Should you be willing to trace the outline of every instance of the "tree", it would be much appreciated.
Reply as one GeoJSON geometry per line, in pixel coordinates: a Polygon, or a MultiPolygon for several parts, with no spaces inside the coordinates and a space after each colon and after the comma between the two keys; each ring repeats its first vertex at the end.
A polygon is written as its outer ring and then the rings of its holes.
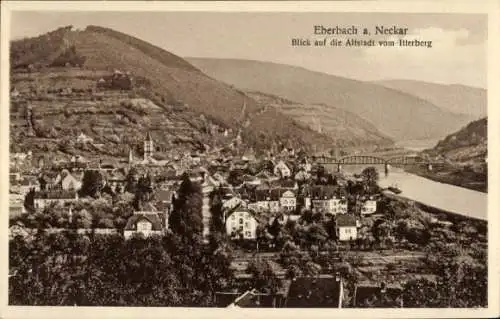
{"type": "Polygon", "coordinates": [[[135,194],[138,180],[137,175],[137,169],[136,169],[133,167],[132,167],[127,174],[126,177],[125,191],[130,193],[135,194]]]}
{"type": "Polygon", "coordinates": [[[379,179],[379,175],[378,170],[374,167],[367,167],[362,171],[361,175],[363,179],[369,186],[376,185],[379,179]]]}
{"type": "Polygon", "coordinates": [[[231,170],[228,177],[227,182],[233,186],[238,186],[242,184],[243,182],[243,173],[241,170],[237,169],[233,170],[231,170]]]}
{"type": "Polygon", "coordinates": [[[317,245],[320,247],[322,246],[328,237],[328,234],[324,228],[321,224],[312,224],[309,229],[308,236],[308,240],[310,245],[317,245]]]}
{"type": "Polygon", "coordinates": [[[252,274],[254,287],[260,291],[275,293],[281,288],[283,284],[281,280],[276,275],[273,270],[272,266],[270,265],[269,261],[265,261],[253,260],[248,267],[248,273],[252,274]]]}
{"type": "Polygon", "coordinates": [[[316,174],[316,184],[321,185],[326,185],[328,181],[327,171],[326,171],[325,167],[321,165],[317,165],[315,168],[316,174]]]}
{"type": "Polygon", "coordinates": [[[99,196],[101,191],[103,187],[104,181],[102,176],[99,171],[91,170],[86,170],[83,176],[81,188],[79,192],[80,197],[85,197],[89,196],[95,198],[99,196]]]}
{"type": "Polygon", "coordinates": [[[34,203],[35,188],[31,188],[29,192],[26,195],[24,201],[24,206],[27,211],[32,212],[35,210],[34,203]]]}
{"type": "Polygon", "coordinates": [[[169,225],[173,232],[182,237],[190,238],[197,235],[201,235],[203,230],[202,201],[202,194],[200,184],[191,182],[188,173],[183,173],[183,180],[179,188],[177,199],[174,201],[173,210],[169,217],[169,225]]]}
{"type": "Polygon", "coordinates": [[[84,209],[77,213],[73,219],[77,228],[85,228],[87,229],[92,227],[93,219],[92,215],[86,210],[84,209]]]}
{"type": "Polygon", "coordinates": [[[224,217],[222,197],[223,193],[222,188],[220,188],[213,191],[210,197],[210,209],[211,215],[210,228],[212,232],[216,232],[223,233],[225,232],[224,217]]]}
{"type": "Polygon", "coordinates": [[[147,175],[139,178],[135,188],[135,195],[133,203],[134,208],[137,210],[141,210],[141,207],[143,203],[149,201],[153,192],[152,180],[151,179],[151,178],[149,174],[147,175]]]}

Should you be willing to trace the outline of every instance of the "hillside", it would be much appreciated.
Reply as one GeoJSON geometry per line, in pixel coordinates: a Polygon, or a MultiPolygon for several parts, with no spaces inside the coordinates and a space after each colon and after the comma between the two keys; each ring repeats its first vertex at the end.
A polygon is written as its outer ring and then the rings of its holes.
{"type": "Polygon", "coordinates": [[[454,162],[465,163],[483,163],[487,156],[487,117],[479,120],[471,122],[465,127],[454,133],[449,135],[438,143],[433,149],[427,151],[428,153],[436,156],[441,155],[454,162]]]}
{"type": "Polygon", "coordinates": [[[483,117],[487,115],[487,91],[484,89],[455,84],[453,85],[448,85],[409,80],[388,80],[373,82],[383,86],[416,96],[444,109],[457,114],[463,114],[472,116],[478,118],[483,117]]]}
{"type": "Polygon", "coordinates": [[[487,143],[487,117],[470,123],[458,131],[449,135],[438,143],[434,148],[423,151],[424,155],[436,159],[444,159],[445,165],[435,167],[431,172],[422,167],[406,167],[407,171],[423,176],[430,179],[483,192],[487,192],[488,186],[487,143]]]}
{"type": "Polygon", "coordinates": [[[441,138],[463,126],[473,118],[467,115],[458,115],[442,109],[427,101],[403,92],[367,82],[358,81],[308,70],[303,68],[266,62],[226,59],[186,58],[189,62],[210,76],[221,81],[231,84],[241,89],[256,91],[279,96],[305,104],[323,104],[349,111],[373,123],[379,131],[396,140],[441,138]]]}
{"type": "MultiPolygon", "coordinates": [[[[38,37],[13,41],[11,47],[11,82],[17,90],[23,91],[24,104],[31,106],[40,126],[49,127],[54,123],[52,133],[36,131],[37,138],[44,138],[34,143],[39,147],[56,141],[45,140],[51,136],[76,137],[77,131],[84,131],[101,141],[106,152],[117,152],[116,146],[124,147],[128,139],[140,138],[149,130],[161,140],[161,147],[170,147],[175,143],[196,148],[215,139],[206,127],[215,125],[222,130],[228,129],[234,138],[240,129],[244,143],[259,150],[275,145],[287,145],[309,149],[314,145],[321,149],[331,147],[332,140],[325,136],[300,125],[282,113],[274,111],[266,111],[244,93],[207,76],[184,60],[160,48],[128,35],[109,29],[89,25],[84,31],[73,31],[71,27],[66,27],[38,37]],[[117,70],[135,80],[135,84],[127,95],[114,96],[109,92],[96,94],[96,83],[103,77],[109,77],[117,70]],[[119,139],[113,143],[95,131],[94,126],[85,127],[93,122],[99,127],[104,127],[119,139]],[[153,107],[142,110],[129,107],[135,103],[136,98],[153,107]],[[49,92],[56,87],[63,90],[74,89],[68,96],[62,96],[61,92],[49,92]],[[92,119],[87,121],[84,115],[92,114],[92,119]]],[[[20,141],[23,134],[14,127],[11,133],[14,142],[20,141]]],[[[227,146],[230,142],[223,138],[220,143],[227,146]]]]}
{"type": "Polygon", "coordinates": [[[326,135],[333,140],[336,146],[341,147],[353,147],[362,146],[385,145],[392,144],[391,140],[382,134],[369,122],[350,112],[326,105],[312,104],[302,104],[272,95],[259,92],[247,92],[248,95],[260,104],[264,106],[274,107],[278,110],[300,123],[319,133],[326,135]]]}

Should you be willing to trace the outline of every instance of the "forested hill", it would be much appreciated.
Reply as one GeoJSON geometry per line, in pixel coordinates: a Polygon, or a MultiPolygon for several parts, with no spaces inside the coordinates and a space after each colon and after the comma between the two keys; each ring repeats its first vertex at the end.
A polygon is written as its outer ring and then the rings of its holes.
{"type": "MultiPolygon", "coordinates": [[[[31,74],[28,80],[17,77],[14,82],[21,86],[31,86],[42,92],[51,86],[61,84],[62,78],[57,75],[61,68],[69,67],[81,69],[83,75],[64,76],[64,85],[72,87],[75,81],[94,79],[87,73],[103,71],[111,72],[119,70],[141,80],[140,90],[136,87],[133,91],[141,97],[153,100],[162,109],[172,111],[172,106],[176,106],[173,121],[180,117],[195,119],[202,115],[208,122],[232,130],[235,136],[240,129],[244,143],[258,150],[285,145],[292,147],[308,149],[326,149],[332,147],[332,140],[326,136],[298,123],[288,116],[274,109],[266,109],[258,104],[243,92],[206,75],[185,60],[165,50],[136,38],[110,29],[96,26],[90,26],[83,30],[73,31],[72,27],[62,28],[35,38],[12,41],[10,58],[13,74],[24,73],[31,74]],[[190,115],[184,116],[178,112],[190,115]]],[[[199,136],[207,136],[205,130],[195,123],[188,123],[188,126],[195,126],[199,136]]],[[[151,129],[146,122],[140,131],[151,129]]],[[[33,112],[43,111],[43,105],[33,112]]]]}
{"type": "Polygon", "coordinates": [[[487,156],[487,146],[488,140],[487,131],[487,118],[483,118],[472,122],[455,133],[449,135],[438,143],[434,148],[427,151],[436,155],[441,155],[451,160],[458,162],[469,162],[484,163],[487,156]]]}

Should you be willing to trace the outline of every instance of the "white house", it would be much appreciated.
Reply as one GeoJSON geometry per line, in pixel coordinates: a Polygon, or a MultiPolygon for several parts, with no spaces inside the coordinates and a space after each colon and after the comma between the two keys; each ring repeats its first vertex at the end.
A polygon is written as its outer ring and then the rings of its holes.
{"type": "Polygon", "coordinates": [[[362,207],[361,210],[361,214],[363,215],[367,215],[375,213],[377,209],[377,201],[372,199],[369,199],[364,202],[362,207]]]}
{"type": "Polygon", "coordinates": [[[158,212],[152,205],[148,205],[147,210],[139,211],[135,211],[133,215],[129,218],[126,225],[124,229],[124,237],[127,239],[138,233],[142,234],[145,238],[154,235],[161,235],[165,232],[163,231],[168,228],[168,213],[164,212],[158,212]],[[164,221],[161,219],[164,218],[164,221]]]}
{"type": "Polygon", "coordinates": [[[246,209],[236,209],[228,215],[228,217],[226,220],[226,229],[227,235],[234,239],[238,238],[251,240],[255,240],[257,236],[256,231],[258,223],[256,219],[251,211],[246,209]]]}
{"type": "Polygon", "coordinates": [[[68,170],[62,170],[61,175],[57,177],[57,181],[60,181],[62,189],[65,190],[74,190],[78,191],[81,187],[82,186],[82,182],[74,177],[68,170]]]}
{"type": "Polygon", "coordinates": [[[358,224],[356,220],[355,216],[346,214],[341,214],[336,216],[336,233],[338,240],[343,241],[349,241],[357,239],[357,228],[358,224]]]}
{"type": "Polygon", "coordinates": [[[22,214],[26,212],[24,205],[24,196],[19,194],[9,194],[9,214],[10,216],[14,216],[22,214]]]}
{"type": "Polygon", "coordinates": [[[312,208],[331,214],[343,214],[347,213],[347,201],[345,198],[341,198],[324,196],[325,197],[316,197],[311,200],[312,208]]]}
{"type": "Polygon", "coordinates": [[[78,193],[75,191],[54,190],[56,191],[47,191],[35,192],[34,199],[34,205],[36,209],[42,210],[49,205],[53,203],[57,203],[61,205],[64,205],[68,203],[75,203],[78,199],[78,193]]]}
{"type": "Polygon", "coordinates": [[[289,167],[282,161],[279,161],[274,167],[273,171],[274,175],[278,176],[282,178],[286,178],[291,176],[291,171],[289,167]]]}
{"type": "Polygon", "coordinates": [[[297,201],[294,192],[288,190],[283,193],[279,199],[280,205],[283,209],[283,210],[288,212],[292,212],[296,210],[297,201]]]}

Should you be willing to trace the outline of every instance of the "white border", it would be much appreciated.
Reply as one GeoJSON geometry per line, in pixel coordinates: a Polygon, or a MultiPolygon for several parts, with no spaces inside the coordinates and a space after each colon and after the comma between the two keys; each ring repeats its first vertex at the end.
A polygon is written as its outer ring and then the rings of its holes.
{"type": "Polygon", "coordinates": [[[499,152],[500,122],[498,108],[500,104],[499,92],[500,86],[500,46],[500,1],[496,0],[472,1],[409,1],[363,1],[257,2],[211,2],[205,1],[193,2],[172,2],[92,1],[55,2],[1,1],[1,69],[0,150],[0,181],[0,201],[3,205],[1,225],[4,231],[0,231],[2,250],[0,281],[0,318],[82,318],[86,317],[135,318],[146,316],[150,318],[174,317],[195,318],[218,318],[226,316],[244,316],[265,318],[271,316],[286,318],[312,316],[319,318],[372,318],[376,317],[391,318],[411,317],[416,318],[444,318],[493,317],[499,314],[499,287],[498,275],[500,271],[498,266],[499,244],[499,223],[500,207],[496,196],[488,196],[489,288],[488,309],[392,309],[388,310],[370,309],[248,309],[172,308],[112,307],[106,308],[92,307],[15,307],[7,305],[8,248],[8,216],[6,207],[8,202],[8,179],[9,107],[9,93],[8,51],[10,28],[10,11],[16,10],[23,11],[196,11],[229,12],[350,12],[435,13],[488,13],[489,18],[488,43],[488,132],[489,194],[500,194],[499,184],[500,166],[498,159],[499,152]]]}

